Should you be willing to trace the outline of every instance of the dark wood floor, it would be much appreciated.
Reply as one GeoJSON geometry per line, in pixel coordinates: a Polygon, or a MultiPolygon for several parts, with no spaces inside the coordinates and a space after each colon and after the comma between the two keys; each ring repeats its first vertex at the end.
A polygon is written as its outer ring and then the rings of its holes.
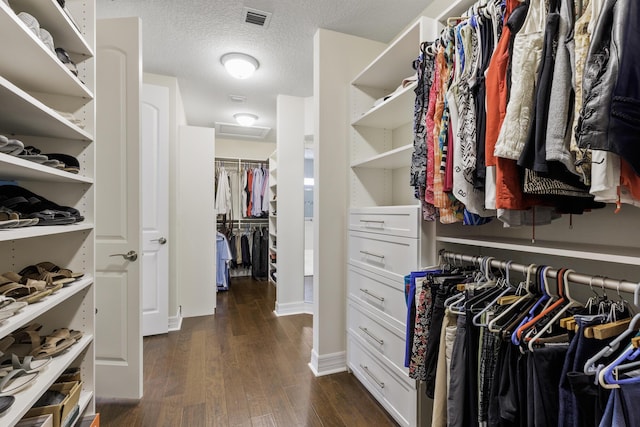
{"type": "Polygon", "coordinates": [[[396,426],[394,422],[369,394],[353,375],[345,373],[315,378],[308,366],[312,344],[312,317],[308,315],[277,317],[273,314],[275,289],[271,284],[245,279],[235,279],[229,292],[218,294],[216,315],[185,319],[181,331],[144,339],[144,397],[139,403],[98,400],[97,410],[101,415],[101,425],[105,427],[164,426],[172,427],[227,426],[337,426],[396,426]]]}

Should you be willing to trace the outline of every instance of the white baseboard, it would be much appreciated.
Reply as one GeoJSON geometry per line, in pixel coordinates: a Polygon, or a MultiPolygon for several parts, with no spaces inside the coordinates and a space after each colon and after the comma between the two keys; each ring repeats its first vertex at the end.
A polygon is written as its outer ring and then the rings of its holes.
{"type": "Polygon", "coordinates": [[[298,302],[280,304],[276,302],[274,313],[278,316],[284,316],[300,314],[313,314],[313,305],[302,301],[298,302]]]}
{"type": "Polygon", "coordinates": [[[180,313],[177,313],[176,316],[169,317],[168,322],[168,330],[169,332],[181,330],[182,320],[183,319],[180,313]]]}
{"type": "Polygon", "coordinates": [[[338,352],[319,356],[314,348],[311,354],[311,359],[309,366],[316,377],[338,373],[347,371],[346,352],[338,352]]]}

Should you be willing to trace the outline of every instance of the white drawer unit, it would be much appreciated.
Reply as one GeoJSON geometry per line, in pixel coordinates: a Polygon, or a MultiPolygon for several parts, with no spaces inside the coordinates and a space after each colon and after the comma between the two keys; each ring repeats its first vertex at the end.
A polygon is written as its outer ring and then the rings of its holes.
{"type": "Polygon", "coordinates": [[[386,276],[392,279],[402,280],[403,276],[418,267],[419,263],[419,256],[418,239],[391,236],[353,231],[349,231],[349,262],[352,264],[386,276]]]}
{"type": "Polygon", "coordinates": [[[420,234],[420,206],[386,206],[384,207],[358,208],[351,208],[349,215],[349,229],[355,231],[360,231],[381,234],[414,238],[418,238],[420,234]]]}
{"type": "Polygon", "coordinates": [[[396,375],[377,358],[363,347],[353,336],[347,336],[348,365],[356,376],[378,401],[400,425],[413,427],[417,426],[417,401],[416,397],[417,391],[414,381],[407,381],[396,375]]]}
{"type": "Polygon", "coordinates": [[[377,317],[372,313],[350,300],[348,307],[347,320],[349,333],[359,339],[361,343],[384,360],[385,363],[393,365],[392,369],[397,370],[398,374],[403,376],[407,375],[404,365],[405,351],[405,337],[406,331],[396,328],[377,317]]]}
{"type": "Polygon", "coordinates": [[[357,267],[350,265],[348,267],[348,290],[350,299],[374,312],[379,316],[399,329],[404,329],[406,322],[406,315],[407,311],[404,293],[404,286],[403,282],[387,279],[387,278],[357,267]]]}

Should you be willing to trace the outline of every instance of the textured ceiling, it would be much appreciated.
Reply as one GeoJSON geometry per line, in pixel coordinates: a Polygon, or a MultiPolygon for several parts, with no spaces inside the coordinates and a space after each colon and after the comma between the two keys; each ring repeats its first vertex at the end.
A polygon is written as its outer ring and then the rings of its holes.
{"type": "MultiPolygon", "coordinates": [[[[313,94],[313,36],[318,28],[324,28],[384,42],[388,42],[426,8],[432,0],[251,0],[246,2],[233,0],[97,0],[97,19],[105,18],[139,16],[142,21],[143,43],[143,69],[147,72],[177,77],[184,102],[188,123],[195,126],[214,127],[216,122],[234,123],[233,114],[239,112],[250,112],[260,116],[255,125],[276,128],[276,98],[278,94],[307,97],[313,94]],[[246,52],[259,60],[260,68],[252,78],[240,81],[227,76],[219,59],[225,52],[246,52]],[[242,10],[244,6],[273,13],[268,29],[242,22],[242,10]],[[229,94],[246,96],[246,102],[241,105],[228,99],[229,94]]],[[[271,130],[266,140],[275,142],[275,131],[271,130]]]]}

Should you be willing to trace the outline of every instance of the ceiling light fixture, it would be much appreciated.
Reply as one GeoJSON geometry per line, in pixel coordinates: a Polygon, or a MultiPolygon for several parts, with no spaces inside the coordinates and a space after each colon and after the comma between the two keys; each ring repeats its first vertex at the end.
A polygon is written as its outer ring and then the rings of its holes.
{"type": "Polygon", "coordinates": [[[239,125],[249,127],[253,125],[258,118],[256,115],[248,113],[238,113],[233,116],[239,125]]]}
{"type": "Polygon", "coordinates": [[[259,67],[258,61],[253,57],[249,55],[241,53],[227,53],[221,57],[221,62],[230,75],[238,79],[245,79],[250,77],[259,67]]]}

